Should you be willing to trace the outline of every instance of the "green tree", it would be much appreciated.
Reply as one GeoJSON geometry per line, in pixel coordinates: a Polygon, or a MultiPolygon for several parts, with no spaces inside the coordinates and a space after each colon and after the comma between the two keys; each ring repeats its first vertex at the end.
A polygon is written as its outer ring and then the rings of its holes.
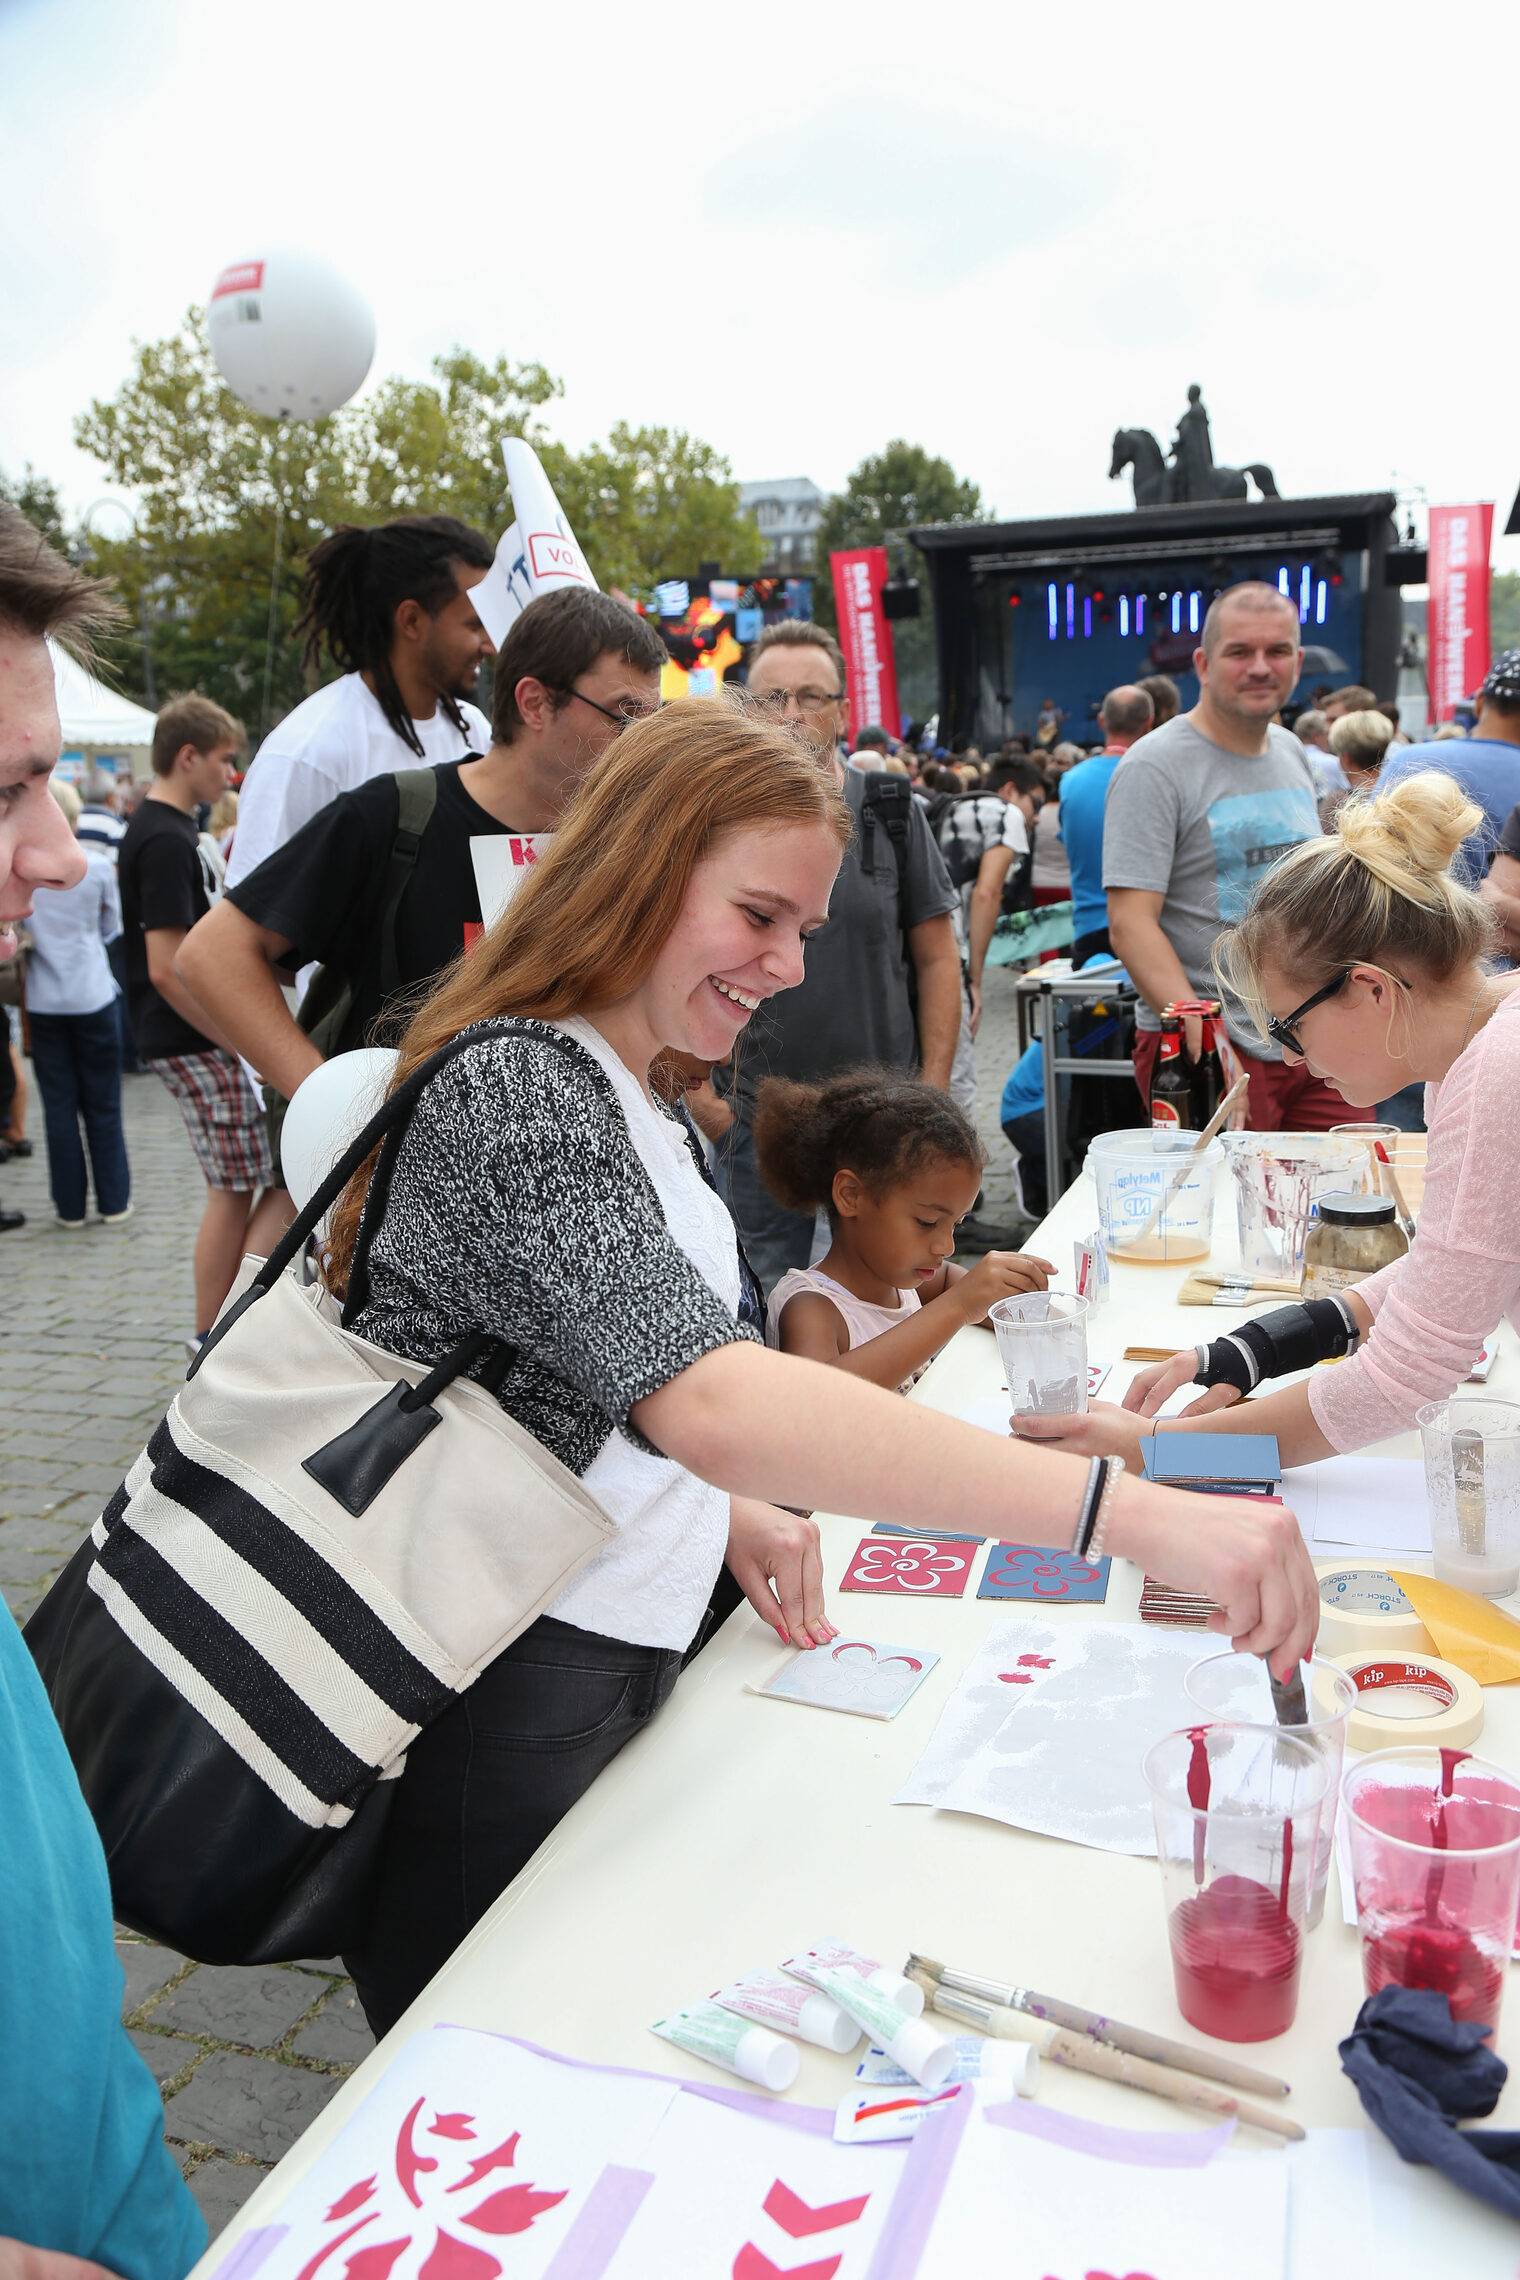
{"type": "MultiPolygon", "coordinates": [[[[659,577],[695,570],[698,560],[716,558],[738,574],[758,567],[761,544],[724,459],[680,430],[614,428],[608,441],[577,456],[553,439],[535,416],[563,390],[541,364],[488,363],[462,347],[436,359],[430,382],[388,378],[364,399],[319,422],[281,426],[248,410],[226,388],[210,354],[202,311],[193,308],[171,340],[136,344],[132,374],[109,401],[95,401],[76,423],[76,439],[139,504],[135,537],[85,539],[92,565],[116,579],[132,615],[145,623],[158,698],[193,685],[227,706],[257,734],[307,693],[294,631],[304,554],[339,521],[369,523],[407,512],[451,512],[496,539],[513,518],[501,445],[507,435],[524,435],[539,452],[599,582],[644,594],[659,577]],[[273,597],[274,638],[267,722],[263,687],[278,525],[280,569],[273,597]]],[[[109,660],[127,689],[144,698],[143,638],[135,631],[114,641],[109,660]]]]}
{"type": "Polygon", "coordinates": [[[750,577],[760,568],[764,545],[753,519],[743,512],[729,462],[712,447],[682,430],[615,424],[606,444],[595,444],[578,457],[555,449],[544,460],[566,513],[600,582],[645,598],[661,578],[693,575],[703,561],[717,561],[726,575],[750,577]]]}
{"type": "Polygon", "coordinates": [[[60,498],[55,486],[46,476],[39,476],[29,461],[21,478],[10,482],[0,470],[0,501],[18,508],[49,543],[61,551],[67,551],[68,541],[60,498]]]}
{"type": "Polygon", "coordinates": [[[1520,646],[1520,572],[1505,572],[1492,575],[1490,586],[1490,630],[1492,651],[1496,656],[1506,650],[1520,646]]]}
{"type": "Polygon", "coordinates": [[[989,511],[975,482],[958,477],[949,462],[899,438],[859,463],[841,491],[829,497],[821,515],[816,543],[815,616],[832,630],[838,629],[828,558],[831,551],[885,545],[893,568],[920,582],[920,617],[894,622],[893,631],[900,703],[905,711],[924,717],[938,706],[938,681],[932,600],[925,557],[906,537],[910,528],[932,523],[961,523],[984,519],[989,511]]]}

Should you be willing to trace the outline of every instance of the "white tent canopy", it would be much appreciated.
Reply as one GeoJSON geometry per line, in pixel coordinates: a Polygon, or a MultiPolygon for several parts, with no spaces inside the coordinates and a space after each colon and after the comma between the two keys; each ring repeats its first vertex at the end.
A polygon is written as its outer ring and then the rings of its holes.
{"type": "Polygon", "coordinates": [[[156,715],[108,688],[51,640],[48,645],[54,667],[56,696],[61,723],[64,749],[94,754],[131,751],[151,745],[156,715]]]}

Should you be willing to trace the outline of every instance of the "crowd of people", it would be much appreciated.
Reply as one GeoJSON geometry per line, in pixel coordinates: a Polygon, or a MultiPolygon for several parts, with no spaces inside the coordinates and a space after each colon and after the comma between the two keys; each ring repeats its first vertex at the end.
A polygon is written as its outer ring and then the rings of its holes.
{"type": "MultiPolygon", "coordinates": [[[[1500,1128],[1520,1000],[1488,961],[1501,923],[1520,925],[1520,657],[1489,676],[1473,737],[1404,748],[1370,690],[1329,691],[1308,745],[1283,722],[1300,677],[1298,612],[1271,586],[1229,588],[1207,613],[1190,711],[1164,676],[1108,692],[1097,752],[1062,744],[1054,705],[1032,744],[931,755],[870,730],[850,743],[844,657],[824,628],[793,620],[766,629],[749,653],[745,696],[659,704],[663,644],[617,599],[571,587],[530,603],[495,654],[490,721],[470,702],[490,645],[470,598],[491,551],[447,516],[335,532],[309,559],[303,625],[311,663],[339,669],[258,750],[233,815],[219,807],[244,748],[238,722],[196,694],[162,708],[147,791],[124,819],[98,791],[81,811],[51,783],[60,743],[46,635],[86,649],[110,599],[0,506],[0,968],[29,929],[31,1045],[61,1226],[131,1210],[120,1106],[123,997],[136,1056],[176,1099],[207,1193],[194,1261],[193,1363],[247,1250],[267,1251],[294,1216],[279,1157],[285,1106],[325,1061],[361,1043],[395,1048],[392,1093],[446,1046],[374,1191],[374,1159],[352,1177],[309,1264],[369,1345],[430,1371],[474,1337],[490,1344],[487,1392],[596,1498],[615,1530],[552,1605],[417,1734],[393,1791],[363,1932],[345,1958],[376,2031],[390,2027],[576,1798],[657,1711],[715,1619],[741,1599],[797,1648],[831,1641],[814,1508],[911,1525],[1005,1530],[1066,1550],[1103,1521],[1109,1550],[1220,1606],[1235,1643],[1288,1669],[1313,1646],[1317,1586],[1296,1522],[1280,1506],[1172,1492],[1109,1465],[1142,1430],[1134,1409],[1045,1422],[1053,1447],[990,1435],[899,1397],[956,1333],[1055,1271],[1033,1254],[995,1248],[967,1271],[951,1258],[986,1162],[968,1107],[987,953],[1002,912],[1069,903],[1076,959],[1117,958],[1137,986],[1141,1095],[1167,1003],[1220,992],[1259,1128],[1318,1129],[1420,1078],[1435,1087],[1426,1221],[1404,1281],[1263,1333],[1244,1365],[1228,1339],[1163,1366],[1134,1396],[1150,1408],[1192,1376],[1213,1412],[1304,1350],[1360,1351],[1344,1370],[1268,1403],[1288,1462],[1391,1432],[1462,1375],[1497,1313],[1520,1305],[1512,1134],[1500,1128]]],[[[80,2255],[132,2280],[177,2280],[200,2248],[201,2226],[162,2143],[157,2091],[121,2030],[105,1859],[21,1638],[0,1625],[0,2021],[9,2072],[0,2112],[28,2115],[25,2149],[0,2146],[0,2210],[27,2280],[79,2280],[80,2255]],[[93,2146],[87,2193],[72,2155],[93,2146]]]]}

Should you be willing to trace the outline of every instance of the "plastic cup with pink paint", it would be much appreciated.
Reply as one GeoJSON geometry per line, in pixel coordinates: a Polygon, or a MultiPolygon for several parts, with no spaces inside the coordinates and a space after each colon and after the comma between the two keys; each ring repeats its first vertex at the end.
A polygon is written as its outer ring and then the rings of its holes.
{"type": "Polygon", "coordinates": [[[1329,1777],[1324,1760],[1307,1740],[1274,1727],[1209,1723],[1167,1735],[1148,1752],[1144,1768],[1152,1799],[1177,2000],[1184,2019],[1203,2032],[1227,2041],[1256,2042],[1282,2035],[1294,2022],[1321,1820],[1329,1777]]]}
{"type": "Polygon", "coordinates": [[[1343,1805],[1348,1817],[1366,1993],[1373,1995],[1385,1986],[1433,1989],[1447,1995],[1454,2020],[1480,2023],[1491,2037],[1497,2026],[1520,1900],[1520,1783],[1503,1770],[1456,1748],[1408,1747],[1372,1753],[1350,1770],[1344,1782],[1343,1805]]]}
{"type": "MultiPolygon", "coordinates": [[[[1325,1658],[1316,1657],[1313,1663],[1299,1666],[1309,1715],[1306,1723],[1282,1729],[1307,1741],[1326,1764],[1328,1783],[1319,1829],[1306,1930],[1316,1929],[1322,1918],[1330,1863],[1333,1856],[1338,1799],[1349,1715],[1357,1700],[1356,1690],[1345,1674],[1325,1658]]],[[[1278,1723],[1266,1663],[1259,1656],[1228,1651],[1203,1659],[1185,1673],[1186,1694],[1208,1719],[1270,1727],[1278,1723]]]]}

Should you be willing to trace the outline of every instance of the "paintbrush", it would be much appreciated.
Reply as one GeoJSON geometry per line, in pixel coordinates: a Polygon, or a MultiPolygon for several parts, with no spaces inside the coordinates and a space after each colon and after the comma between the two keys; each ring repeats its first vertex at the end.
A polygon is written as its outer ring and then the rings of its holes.
{"type": "Polygon", "coordinates": [[[1295,1665],[1291,1676],[1286,1680],[1280,1680],[1272,1673],[1269,1661],[1267,1668],[1275,1716],[1279,1727],[1302,1727],[1309,1723],[1305,1689],[1301,1666],[1295,1665]]]}
{"type": "Polygon", "coordinates": [[[1412,1243],[1416,1233],[1415,1222],[1406,1202],[1394,1167],[1385,1143],[1375,1142],[1374,1147],[1377,1158],[1388,1179],[1389,1189],[1407,1239],[1412,1243]]]}
{"type": "Polygon", "coordinates": [[[940,1985],[968,1996],[1042,2019],[1158,2064],[1188,2070],[1240,2089],[1278,2098],[1290,2095],[1286,2081],[1203,2049],[1198,2049],[1025,1988],[958,1971],[916,1953],[910,1956],[905,1970],[927,1989],[940,1985]]]}
{"type": "Polygon", "coordinates": [[[984,2003],[930,1982],[929,2009],[946,2018],[991,2038],[1031,2042],[1048,2062],[1154,2094],[1179,2104],[1241,2122],[1294,2142],[1306,2136],[1302,2126],[1288,2117],[1244,2102],[1229,2092],[1186,2077],[1179,2072],[1020,2012],[984,2003]]]}
{"type": "Polygon", "coordinates": [[[1243,1074],[1225,1094],[1212,1116],[1182,1160],[1181,1164],[1137,1235],[1125,1238],[1124,1249],[1133,1251],[1146,1240],[1163,1217],[1173,1198],[1192,1171],[1192,1161],[1212,1141],[1248,1088],[1249,1077],[1243,1074]]]}

